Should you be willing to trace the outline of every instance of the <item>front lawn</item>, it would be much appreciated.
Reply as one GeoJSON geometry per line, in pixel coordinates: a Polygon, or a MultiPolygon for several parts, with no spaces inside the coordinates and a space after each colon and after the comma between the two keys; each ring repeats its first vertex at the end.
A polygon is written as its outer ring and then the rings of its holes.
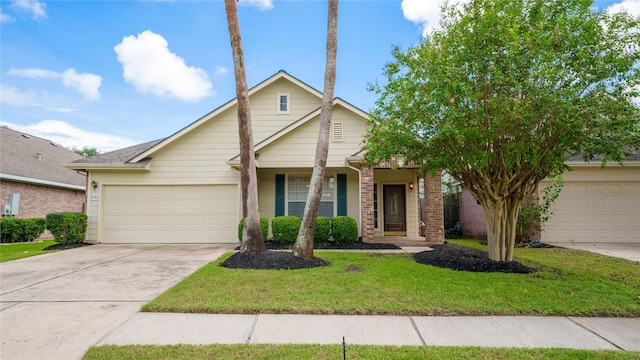
{"type": "Polygon", "coordinates": [[[53,245],[57,244],[57,242],[53,240],[43,240],[43,241],[28,243],[6,244],[0,245],[0,262],[4,262],[43,254],[48,253],[53,251],[51,250],[43,250],[46,248],[53,245]]]}
{"type": "MultiPolygon", "coordinates": [[[[203,267],[143,307],[143,311],[213,313],[294,313],[319,314],[451,315],[548,315],[577,316],[617,316],[640,317],[640,263],[575,250],[556,248],[528,248],[515,250],[515,260],[539,270],[531,274],[483,273],[462,272],[419,264],[406,254],[390,254],[339,252],[315,252],[317,256],[330,262],[331,266],[297,270],[252,270],[230,269],[218,266],[229,254],[203,267]]],[[[483,247],[474,241],[462,240],[455,243],[469,246],[483,247]]]]}
{"type": "MultiPolygon", "coordinates": [[[[138,359],[170,360],[187,359],[191,360],[208,359],[224,359],[228,360],[237,359],[306,359],[310,360],[343,359],[343,349],[341,345],[179,345],[162,346],[144,345],[132,345],[130,346],[103,346],[93,347],[84,355],[83,360],[138,359]]],[[[537,349],[464,347],[410,346],[372,346],[355,345],[346,347],[346,358],[363,360],[372,359],[436,359],[440,360],[453,359],[492,359],[499,360],[522,359],[564,359],[568,360],[603,359],[614,360],[621,359],[638,359],[638,352],[609,351],[593,351],[566,349],[537,349]]]]}

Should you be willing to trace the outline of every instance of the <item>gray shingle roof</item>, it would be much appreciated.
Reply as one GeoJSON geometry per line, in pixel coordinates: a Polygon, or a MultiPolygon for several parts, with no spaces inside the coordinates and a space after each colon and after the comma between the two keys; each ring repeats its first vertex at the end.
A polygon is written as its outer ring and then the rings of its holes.
{"type": "Polygon", "coordinates": [[[6,127],[0,127],[0,173],[9,175],[73,185],[85,186],[85,176],[63,166],[62,164],[83,158],[81,155],[45,139],[13,130],[6,127]]]}
{"type": "Polygon", "coordinates": [[[91,164],[103,164],[126,163],[133,158],[159,143],[165,139],[156,140],[140,144],[117,150],[94,156],[87,158],[83,158],[73,161],[74,164],[80,164],[84,163],[91,164]]]}

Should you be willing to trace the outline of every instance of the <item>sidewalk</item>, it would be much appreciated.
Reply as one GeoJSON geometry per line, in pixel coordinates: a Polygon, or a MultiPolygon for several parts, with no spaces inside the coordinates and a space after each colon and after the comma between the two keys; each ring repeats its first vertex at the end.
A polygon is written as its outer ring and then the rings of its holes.
{"type": "Polygon", "coordinates": [[[344,336],[346,344],[397,345],[475,346],[498,347],[551,347],[596,350],[600,349],[615,350],[640,351],[640,318],[596,318],[521,316],[510,317],[498,316],[465,317],[417,316],[351,316],[329,315],[279,315],[271,314],[249,315],[216,314],[138,313],[96,345],[161,344],[262,344],[266,343],[279,344],[289,343],[298,344],[312,343],[327,344],[340,344],[344,336]]]}

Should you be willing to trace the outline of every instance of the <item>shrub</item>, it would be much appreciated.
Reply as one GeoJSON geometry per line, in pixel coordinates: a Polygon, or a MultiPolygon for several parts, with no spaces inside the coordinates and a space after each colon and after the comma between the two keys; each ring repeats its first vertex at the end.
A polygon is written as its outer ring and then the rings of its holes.
{"type": "Polygon", "coordinates": [[[321,216],[317,216],[314,231],[314,243],[323,243],[327,241],[331,235],[331,220],[327,217],[321,216]]]}
{"type": "Polygon", "coordinates": [[[281,216],[275,217],[272,221],[272,229],[273,239],[277,242],[281,244],[285,244],[294,243],[297,237],[301,224],[301,219],[295,216],[281,216]]]}
{"type": "Polygon", "coordinates": [[[46,226],[54,236],[54,239],[62,245],[66,245],[76,243],[80,243],[83,241],[87,227],[87,214],[76,212],[57,212],[55,213],[49,213],[46,217],[46,226]]]}
{"type": "MultiPolygon", "coordinates": [[[[268,236],[268,230],[269,222],[268,218],[260,216],[260,223],[263,240],[266,240],[268,236]]],[[[238,225],[238,240],[242,242],[242,232],[244,223],[244,219],[241,219],[238,225]]]]}
{"type": "Polygon", "coordinates": [[[358,237],[358,226],[356,220],[351,217],[347,216],[338,216],[331,219],[331,234],[336,243],[341,244],[351,244],[357,241],[358,237]]]}
{"type": "Polygon", "coordinates": [[[45,230],[45,219],[41,218],[19,219],[12,217],[7,217],[0,219],[0,242],[4,243],[25,242],[30,242],[38,238],[45,230]]]}

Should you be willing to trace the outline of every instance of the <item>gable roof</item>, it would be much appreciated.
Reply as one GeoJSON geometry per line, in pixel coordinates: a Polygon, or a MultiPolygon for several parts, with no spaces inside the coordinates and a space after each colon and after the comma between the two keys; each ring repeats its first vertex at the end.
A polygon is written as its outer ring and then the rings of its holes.
{"type": "Polygon", "coordinates": [[[131,159],[142,152],[156,145],[164,139],[160,139],[148,142],[101,154],[87,158],[82,158],[64,165],[73,169],[101,169],[105,168],[140,169],[146,169],[150,159],[146,158],[137,162],[130,162],[131,159]]]}
{"type": "Polygon", "coordinates": [[[86,177],[63,166],[63,164],[84,158],[82,156],[51,141],[4,127],[0,127],[0,178],[17,181],[81,190],[85,190],[86,177]]]}

